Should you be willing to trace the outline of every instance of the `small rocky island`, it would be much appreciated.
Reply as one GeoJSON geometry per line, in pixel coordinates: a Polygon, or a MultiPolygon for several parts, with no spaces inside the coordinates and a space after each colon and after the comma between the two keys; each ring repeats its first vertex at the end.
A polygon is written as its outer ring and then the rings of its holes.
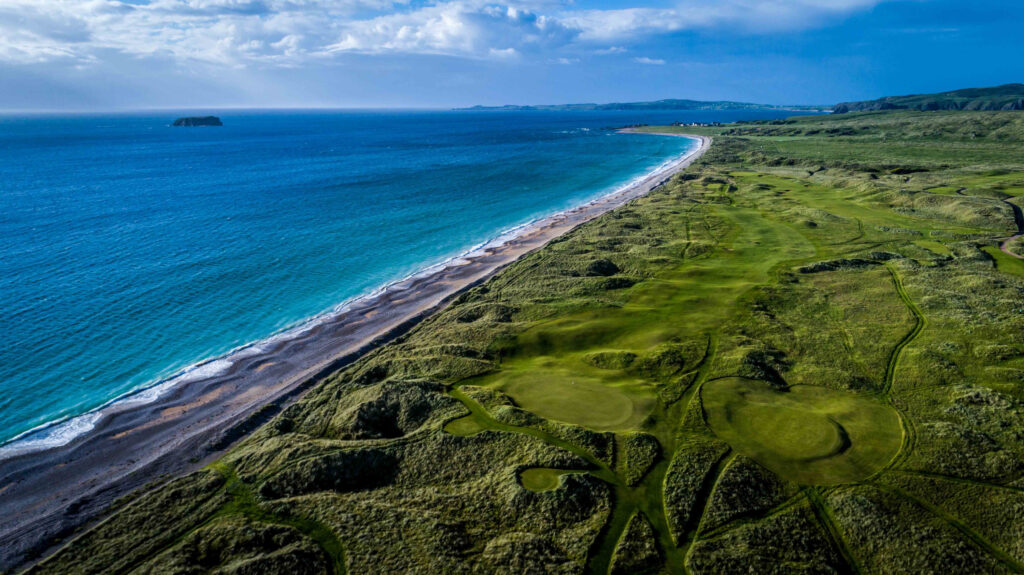
{"type": "Polygon", "coordinates": [[[223,126],[221,120],[215,116],[205,116],[201,117],[183,117],[175,120],[172,125],[178,127],[189,127],[212,126],[223,126]]]}

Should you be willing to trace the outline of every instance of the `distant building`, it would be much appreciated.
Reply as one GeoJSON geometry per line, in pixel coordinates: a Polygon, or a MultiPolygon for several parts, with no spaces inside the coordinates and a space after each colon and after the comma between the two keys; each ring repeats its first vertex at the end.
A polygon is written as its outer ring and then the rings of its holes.
{"type": "Polygon", "coordinates": [[[678,127],[718,127],[722,125],[720,122],[704,123],[706,122],[674,122],[670,125],[678,127]]]}

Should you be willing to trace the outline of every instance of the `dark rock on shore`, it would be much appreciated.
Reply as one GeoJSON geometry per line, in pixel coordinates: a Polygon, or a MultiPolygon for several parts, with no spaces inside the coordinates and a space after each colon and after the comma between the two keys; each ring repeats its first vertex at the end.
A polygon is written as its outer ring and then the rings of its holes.
{"type": "Polygon", "coordinates": [[[223,126],[223,124],[219,118],[215,116],[204,116],[202,117],[183,117],[175,120],[172,125],[176,127],[190,127],[213,126],[223,126]]]}

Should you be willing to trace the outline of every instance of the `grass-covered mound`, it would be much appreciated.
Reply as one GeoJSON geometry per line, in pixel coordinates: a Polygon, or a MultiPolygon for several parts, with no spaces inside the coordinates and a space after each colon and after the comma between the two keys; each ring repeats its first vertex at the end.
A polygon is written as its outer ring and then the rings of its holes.
{"type": "Polygon", "coordinates": [[[336,573],[771,573],[1024,572],[1024,532],[1019,527],[1024,481],[1024,263],[998,248],[1019,227],[1010,201],[1024,193],[1024,116],[1016,112],[852,113],[698,129],[716,139],[705,159],[650,195],[579,228],[462,295],[449,308],[315,386],[308,394],[208,468],[138,495],[35,568],[38,573],[184,573],[298,566],[336,573]]]}
{"type": "Polygon", "coordinates": [[[884,467],[899,451],[903,435],[898,412],[871,396],[821,386],[799,385],[781,389],[765,382],[740,378],[728,378],[705,383],[701,396],[708,423],[717,436],[782,477],[802,484],[821,485],[844,483],[865,479],[884,467]]]}

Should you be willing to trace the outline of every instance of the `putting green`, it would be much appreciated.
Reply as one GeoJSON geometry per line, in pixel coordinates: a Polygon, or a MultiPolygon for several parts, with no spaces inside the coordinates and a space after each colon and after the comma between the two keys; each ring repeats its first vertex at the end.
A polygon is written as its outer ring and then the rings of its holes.
{"type": "Polygon", "coordinates": [[[549,368],[543,371],[535,369],[522,370],[508,369],[488,378],[486,384],[496,387],[511,397],[519,406],[544,418],[579,425],[597,430],[620,430],[637,428],[651,410],[655,401],[652,394],[637,382],[617,383],[563,369],[549,368]]]}
{"type": "Polygon", "coordinates": [[[728,378],[709,382],[701,389],[701,397],[708,422],[716,434],[739,452],[752,458],[782,477],[804,484],[829,485],[864,479],[884,466],[899,451],[902,440],[902,429],[898,415],[892,408],[866,396],[815,386],[799,385],[780,391],[764,382],[740,378],[728,378]]]}
{"type": "Polygon", "coordinates": [[[737,432],[747,436],[755,436],[764,433],[767,428],[772,431],[774,452],[782,457],[795,460],[813,460],[836,455],[849,447],[849,440],[844,428],[826,415],[788,406],[751,404],[742,407],[740,419],[731,423],[737,432]]]}

